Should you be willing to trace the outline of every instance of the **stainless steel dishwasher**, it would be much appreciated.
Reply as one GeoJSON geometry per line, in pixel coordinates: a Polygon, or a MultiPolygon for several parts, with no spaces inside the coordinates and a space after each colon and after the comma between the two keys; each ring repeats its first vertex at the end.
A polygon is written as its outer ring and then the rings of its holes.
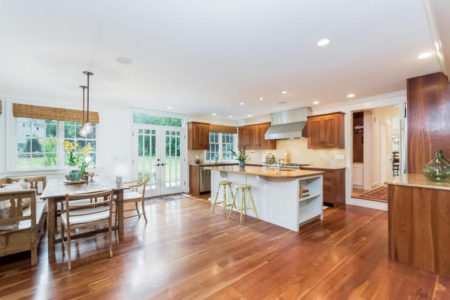
{"type": "Polygon", "coordinates": [[[211,171],[210,167],[200,167],[200,193],[206,192],[210,192],[211,190],[211,171]]]}

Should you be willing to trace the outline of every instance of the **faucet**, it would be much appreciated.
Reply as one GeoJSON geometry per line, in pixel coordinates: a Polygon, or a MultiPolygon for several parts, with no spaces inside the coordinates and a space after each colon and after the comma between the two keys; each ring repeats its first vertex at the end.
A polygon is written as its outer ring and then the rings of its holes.
{"type": "Polygon", "coordinates": [[[281,166],[283,162],[284,164],[284,159],[279,159],[278,162],[278,170],[281,170],[281,166]]]}

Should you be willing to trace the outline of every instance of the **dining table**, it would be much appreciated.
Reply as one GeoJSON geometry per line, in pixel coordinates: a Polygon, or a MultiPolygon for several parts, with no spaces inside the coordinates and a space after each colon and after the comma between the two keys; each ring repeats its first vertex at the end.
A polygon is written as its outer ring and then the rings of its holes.
{"type": "MultiPolygon", "coordinates": [[[[82,183],[76,183],[76,184],[62,180],[48,180],[45,188],[40,197],[47,200],[47,221],[48,243],[48,252],[49,256],[53,256],[55,253],[55,243],[60,240],[56,240],[57,226],[57,203],[65,200],[65,196],[68,195],[81,194],[102,191],[112,190],[114,195],[114,200],[116,207],[116,212],[118,215],[118,223],[115,227],[118,232],[119,241],[123,240],[124,230],[123,205],[123,198],[124,190],[128,188],[127,185],[117,185],[114,178],[99,176],[95,176],[93,180],[82,183]]],[[[80,233],[79,236],[83,236],[80,233]]]]}

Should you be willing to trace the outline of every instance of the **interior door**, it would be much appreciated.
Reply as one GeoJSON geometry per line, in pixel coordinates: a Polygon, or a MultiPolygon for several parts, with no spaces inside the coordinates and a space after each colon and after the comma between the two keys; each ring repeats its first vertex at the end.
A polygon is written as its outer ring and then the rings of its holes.
{"type": "Polygon", "coordinates": [[[182,129],[164,126],[144,125],[134,125],[133,136],[134,134],[134,145],[133,150],[134,154],[133,165],[133,172],[136,177],[141,176],[148,176],[149,178],[146,190],[146,196],[158,196],[183,192],[185,188],[185,173],[184,171],[186,162],[184,150],[184,138],[182,138],[182,129]]]}

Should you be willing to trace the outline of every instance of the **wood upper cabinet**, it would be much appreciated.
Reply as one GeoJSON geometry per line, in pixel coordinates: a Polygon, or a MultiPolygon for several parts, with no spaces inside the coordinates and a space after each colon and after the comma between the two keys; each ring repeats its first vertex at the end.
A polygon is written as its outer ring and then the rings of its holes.
{"type": "Polygon", "coordinates": [[[307,126],[309,142],[308,143],[308,148],[312,149],[329,148],[345,148],[344,131],[344,113],[342,112],[313,116],[309,116],[308,119],[307,126]]]}
{"type": "Polygon", "coordinates": [[[239,142],[239,146],[242,147],[246,145],[248,150],[271,149],[276,149],[276,140],[265,140],[265,134],[267,130],[270,126],[270,123],[264,123],[262,124],[251,125],[239,127],[239,136],[238,138],[239,142]]]}
{"type": "Polygon", "coordinates": [[[206,123],[194,122],[189,122],[188,125],[188,149],[191,150],[208,150],[209,148],[209,130],[210,124],[206,123]]]}

